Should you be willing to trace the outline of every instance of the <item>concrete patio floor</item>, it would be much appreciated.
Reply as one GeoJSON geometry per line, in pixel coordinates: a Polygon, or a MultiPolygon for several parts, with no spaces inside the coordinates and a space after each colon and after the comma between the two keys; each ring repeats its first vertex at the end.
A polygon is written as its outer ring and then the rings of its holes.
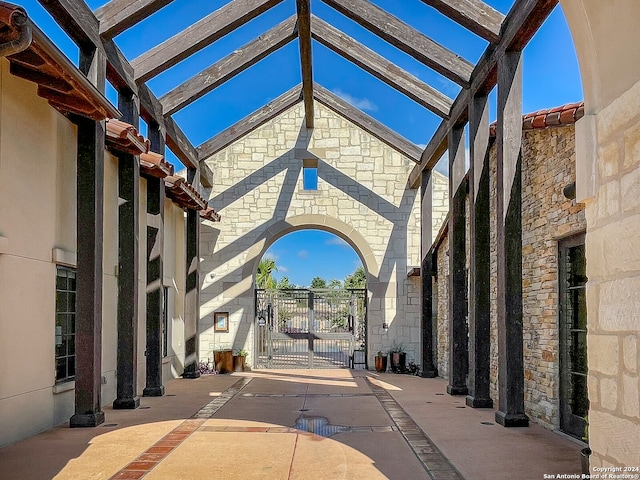
{"type": "Polygon", "coordinates": [[[0,478],[5,480],[68,479],[317,479],[379,479],[488,480],[543,479],[545,474],[575,474],[580,472],[579,444],[533,424],[528,428],[504,428],[494,423],[494,410],[466,408],[463,398],[446,395],[446,380],[342,369],[338,370],[260,370],[229,375],[212,375],[193,380],[172,379],[165,384],[167,396],[142,399],[138,410],[114,410],[105,407],[106,423],[96,428],[72,429],[62,425],[23,441],[0,449],[0,478]]]}

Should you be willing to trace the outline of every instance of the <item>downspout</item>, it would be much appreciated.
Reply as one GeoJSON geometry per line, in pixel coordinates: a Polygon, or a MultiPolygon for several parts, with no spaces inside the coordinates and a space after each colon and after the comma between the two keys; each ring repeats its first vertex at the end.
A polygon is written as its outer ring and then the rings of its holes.
{"type": "Polygon", "coordinates": [[[10,9],[0,3],[0,20],[16,30],[18,34],[17,38],[0,45],[0,58],[16,54],[25,50],[31,45],[32,39],[32,29],[26,12],[21,8],[14,8],[10,9]],[[8,18],[8,22],[5,22],[5,16],[3,13],[9,13],[8,18]]]}

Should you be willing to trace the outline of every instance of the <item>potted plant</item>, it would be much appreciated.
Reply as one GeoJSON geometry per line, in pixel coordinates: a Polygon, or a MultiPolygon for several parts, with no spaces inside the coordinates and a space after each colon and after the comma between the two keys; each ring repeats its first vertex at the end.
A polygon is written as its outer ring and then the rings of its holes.
{"type": "Polygon", "coordinates": [[[233,372],[233,352],[231,348],[220,346],[213,350],[215,369],[220,374],[233,372]]]}
{"type": "Polygon", "coordinates": [[[234,371],[239,372],[244,371],[246,367],[246,358],[249,352],[244,349],[240,349],[233,357],[234,371]]]}
{"type": "Polygon", "coordinates": [[[406,369],[406,353],[402,344],[403,343],[397,344],[394,342],[390,350],[389,354],[391,366],[392,373],[403,373],[406,369]]]}
{"type": "MultiPolygon", "coordinates": [[[[586,475],[590,475],[590,465],[589,458],[591,453],[591,449],[587,446],[581,450],[581,464],[582,474],[586,475]]],[[[589,437],[588,425],[589,426],[588,420],[588,416],[584,416],[585,424],[585,433],[583,439],[588,445],[589,437]]]]}
{"type": "Polygon", "coordinates": [[[382,373],[386,371],[387,367],[387,355],[382,351],[378,351],[378,352],[375,357],[375,368],[377,372],[382,373]]]}

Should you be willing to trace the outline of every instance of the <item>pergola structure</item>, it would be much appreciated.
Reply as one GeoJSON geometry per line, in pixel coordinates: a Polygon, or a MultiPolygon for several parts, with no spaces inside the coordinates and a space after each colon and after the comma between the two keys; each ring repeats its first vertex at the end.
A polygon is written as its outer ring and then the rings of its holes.
{"type": "MultiPolygon", "coordinates": [[[[480,0],[426,0],[422,1],[490,43],[475,66],[368,0],[319,0],[463,88],[454,100],[310,13],[310,0],[296,0],[296,14],[158,98],[146,82],[278,4],[283,0],[234,0],[136,58],[127,60],[113,38],[168,4],[171,0],[111,0],[93,12],[83,0],[38,0],[80,48],[79,68],[87,78],[55,83],[41,64],[53,64],[45,57],[9,56],[13,73],[43,85],[39,92],[64,113],[86,113],[82,95],[69,94],[80,87],[104,93],[106,79],[118,90],[120,119],[137,128],[140,117],[146,121],[152,149],[162,155],[166,144],[187,168],[187,182],[198,189],[198,182],[211,187],[212,176],[201,161],[300,100],[304,102],[306,128],[314,128],[314,100],[327,104],[417,162],[409,180],[412,188],[422,188],[422,325],[422,369],[425,376],[436,376],[432,350],[431,261],[430,176],[437,161],[448,149],[450,169],[451,309],[452,350],[449,393],[467,394],[471,406],[490,406],[489,387],[489,191],[487,152],[489,141],[488,93],[498,85],[497,145],[498,149],[498,323],[500,360],[498,421],[504,425],[527,425],[523,399],[521,244],[519,159],[522,129],[522,51],[556,5],[558,0],[517,0],[506,17],[480,0]],[[302,83],[232,128],[195,147],[171,116],[296,38],[299,42],[302,83]],[[416,147],[402,137],[375,130],[377,122],[313,82],[312,40],[321,43],[443,119],[421,156],[416,153],[416,147]],[[467,306],[465,262],[465,188],[464,128],[469,123],[471,157],[468,187],[471,200],[471,270],[468,353],[467,348],[467,306]]],[[[95,115],[77,122],[87,168],[79,167],[79,192],[88,207],[78,214],[96,225],[101,224],[101,179],[99,172],[104,153],[105,126],[95,115]]],[[[197,376],[196,342],[198,315],[198,212],[188,209],[187,230],[187,260],[186,357],[185,377],[197,376]]],[[[100,354],[95,348],[78,350],[75,425],[93,424],[99,408],[100,371],[89,367],[100,354]]],[[[99,305],[92,303],[102,289],[100,276],[82,267],[78,271],[78,318],[83,332],[99,331],[101,322],[99,305]]],[[[101,229],[94,228],[78,237],[79,263],[98,264],[101,229]]],[[[186,191],[175,177],[168,177],[177,196],[186,191]]],[[[127,405],[135,391],[118,392],[120,404],[127,405]]],[[[123,358],[119,372],[131,367],[131,359],[123,358]]],[[[34,34],[35,45],[44,41],[34,34]]],[[[117,115],[111,107],[107,115],[117,115]]],[[[148,204],[158,205],[158,198],[148,204]]]]}

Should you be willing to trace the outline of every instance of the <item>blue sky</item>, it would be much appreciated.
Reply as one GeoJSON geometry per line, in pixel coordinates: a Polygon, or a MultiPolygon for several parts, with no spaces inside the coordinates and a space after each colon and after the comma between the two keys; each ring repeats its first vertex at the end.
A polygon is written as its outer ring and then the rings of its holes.
{"type": "MultiPolygon", "coordinates": [[[[202,143],[299,83],[301,78],[298,56],[298,42],[294,41],[176,114],[174,118],[195,146],[202,143]]],[[[312,46],[314,62],[314,80],[418,145],[426,145],[441,119],[315,41],[312,46]]],[[[523,56],[524,83],[523,88],[523,113],[582,100],[581,82],[572,41],[562,11],[558,6],[525,50],[523,56]]],[[[342,279],[353,270],[358,257],[351,249],[330,241],[325,232],[298,232],[282,238],[269,250],[283,268],[278,276],[285,274],[295,283],[307,284],[313,276],[342,279]],[[313,252],[306,259],[299,256],[302,250],[313,252]],[[351,250],[351,257],[342,256],[351,250]]],[[[285,1],[150,81],[149,85],[158,98],[197,73],[295,13],[295,0],[285,1]]],[[[226,0],[175,0],[157,13],[114,39],[130,60],[179,32],[199,19],[226,4],[226,0]]],[[[472,63],[477,61],[488,44],[419,0],[371,0],[472,63]]],[[[318,0],[311,0],[311,9],[313,13],[452,98],[460,91],[458,86],[401,52],[318,0]]],[[[25,8],[32,19],[77,64],[77,48],[51,19],[36,0],[13,0],[25,8]]],[[[484,0],[505,15],[514,0],[484,0]]],[[[89,6],[94,9],[104,4],[106,0],[88,0],[89,6]]],[[[490,98],[491,114],[495,120],[495,90],[490,98]]],[[[108,89],[107,97],[117,104],[115,91],[108,89]]],[[[167,153],[168,160],[178,163],[174,156],[167,153]]]]}

